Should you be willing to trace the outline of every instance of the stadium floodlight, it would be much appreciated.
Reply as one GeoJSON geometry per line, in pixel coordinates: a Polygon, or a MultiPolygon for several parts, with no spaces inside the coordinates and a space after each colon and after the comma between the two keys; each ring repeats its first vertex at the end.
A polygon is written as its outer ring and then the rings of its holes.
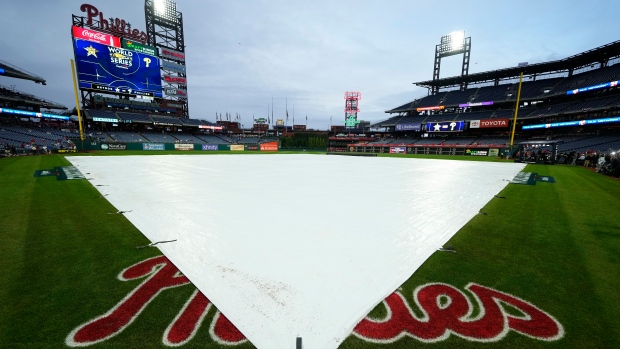
{"type": "Polygon", "coordinates": [[[439,53],[446,53],[463,50],[465,45],[465,35],[464,31],[456,31],[441,37],[441,41],[439,47],[439,53]]]}
{"type": "Polygon", "coordinates": [[[450,34],[451,38],[452,51],[456,51],[462,49],[464,45],[465,34],[464,31],[457,31],[450,34]]]}
{"type": "MultiPolygon", "coordinates": [[[[439,78],[441,59],[450,56],[463,54],[463,60],[461,72],[461,76],[468,76],[469,62],[471,50],[471,37],[465,37],[465,31],[455,31],[451,33],[443,36],[442,35],[440,43],[435,46],[435,57],[433,75],[432,94],[436,94],[439,90],[440,85],[435,83],[439,78]]],[[[467,87],[467,81],[463,81],[461,84],[461,90],[465,90],[467,87]]]]}
{"type": "Polygon", "coordinates": [[[169,0],[154,0],[153,4],[155,16],[161,19],[163,19],[174,23],[178,23],[178,19],[176,7],[176,2],[169,0]]]}

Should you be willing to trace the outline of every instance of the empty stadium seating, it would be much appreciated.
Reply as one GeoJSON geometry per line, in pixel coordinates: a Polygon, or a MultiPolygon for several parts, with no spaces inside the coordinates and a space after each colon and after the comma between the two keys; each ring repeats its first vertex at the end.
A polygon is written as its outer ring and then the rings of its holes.
{"type": "MultiPolygon", "coordinates": [[[[567,91],[579,88],[586,87],[608,82],[620,80],[620,63],[611,66],[584,71],[568,77],[539,77],[533,81],[523,81],[521,91],[521,100],[525,101],[539,99],[551,96],[565,95],[567,91]]],[[[517,100],[518,83],[512,81],[494,86],[471,86],[464,91],[456,90],[439,92],[434,95],[426,96],[392,109],[391,112],[408,111],[413,111],[417,108],[437,106],[456,107],[460,104],[470,103],[487,102],[491,101],[496,103],[517,100]]]]}
{"type": "Polygon", "coordinates": [[[121,112],[116,112],[116,116],[117,114],[119,118],[125,122],[134,123],[145,123],[152,124],[154,121],[148,115],[144,114],[137,113],[121,112]]]}
{"type": "Polygon", "coordinates": [[[134,132],[113,131],[115,132],[108,132],[108,134],[113,141],[130,143],[134,142],[137,143],[146,142],[147,140],[139,134],[135,132],[134,132]]]}

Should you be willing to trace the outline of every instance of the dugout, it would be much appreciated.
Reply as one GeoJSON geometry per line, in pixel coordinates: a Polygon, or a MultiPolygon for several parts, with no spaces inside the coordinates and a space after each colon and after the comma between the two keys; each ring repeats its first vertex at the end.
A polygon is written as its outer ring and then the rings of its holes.
{"type": "Polygon", "coordinates": [[[517,144],[518,148],[515,162],[544,164],[555,164],[557,159],[558,151],[558,145],[564,142],[560,140],[537,140],[533,141],[525,141],[517,144]]]}

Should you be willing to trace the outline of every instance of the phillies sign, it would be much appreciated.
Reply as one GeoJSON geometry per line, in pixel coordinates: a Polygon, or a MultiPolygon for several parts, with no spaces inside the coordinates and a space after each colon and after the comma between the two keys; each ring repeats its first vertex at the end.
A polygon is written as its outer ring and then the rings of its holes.
{"type": "MultiPolygon", "coordinates": [[[[564,337],[564,327],[552,316],[529,302],[512,295],[474,283],[465,286],[466,293],[449,284],[439,283],[427,283],[416,288],[412,295],[405,296],[402,292],[396,292],[387,297],[382,303],[386,310],[384,318],[365,318],[354,328],[353,335],[367,342],[383,344],[394,343],[405,336],[421,342],[430,343],[446,340],[452,336],[475,342],[498,342],[512,332],[540,341],[556,341],[564,337]]],[[[151,301],[164,291],[189,284],[189,280],[164,256],[158,256],[137,263],[120,272],[117,279],[124,281],[143,279],[144,280],[109,310],[102,309],[102,314],[74,328],[65,339],[65,344],[71,347],[88,346],[107,341],[129,328],[135,322],[151,301]]],[[[162,343],[166,346],[180,346],[192,340],[202,325],[207,314],[214,306],[200,291],[195,290],[163,332],[162,343]]],[[[217,309],[209,327],[209,335],[217,344],[233,346],[247,342],[245,336],[217,309]]]]}
{"type": "Polygon", "coordinates": [[[137,29],[132,29],[130,23],[127,23],[124,19],[114,18],[105,19],[105,16],[95,6],[88,4],[83,4],[79,7],[81,11],[86,13],[86,25],[92,28],[94,25],[94,20],[98,21],[98,25],[99,29],[119,36],[143,42],[147,41],[148,37],[146,33],[137,29]]]}
{"type": "Polygon", "coordinates": [[[470,121],[470,128],[504,128],[508,127],[509,119],[507,118],[499,118],[495,119],[473,120],[470,121]]]}
{"type": "Polygon", "coordinates": [[[115,36],[108,34],[92,30],[93,29],[72,26],[72,34],[75,39],[80,39],[95,42],[109,46],[117,47],[121,47],[121,39],[115,36]]]}

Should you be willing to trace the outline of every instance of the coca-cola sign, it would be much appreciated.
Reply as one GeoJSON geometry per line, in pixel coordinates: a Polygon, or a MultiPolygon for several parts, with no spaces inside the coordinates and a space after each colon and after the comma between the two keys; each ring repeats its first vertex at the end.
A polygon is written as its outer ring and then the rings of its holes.
{"type": "MultiPolygon", "coordinates": [[[[425,343],[444,341],[454,336],[470,341],[492,343],[500,341],[507,336],[524,336],[545,342],[556,341],[564,337],[564,329],[561,323],[551,315],[529,302],[513,295],[475,283],[465,285],[465,292],[451,285],[442,283],[427,283],[417,287],[411,294],[398,291],[391,294],[382,303],[386,310],[383,318],[366,317],[354,328],[352,335],[366,342],[386,345],[386,348],[405,337],[425,343]]],[[[157,256],[137,263],[120,272],[118,280],[128,282],[143,279],[139,284],[110,309],[100,309],[100,314],[76,327],[65,337],[65,344],[71,347],[82,347],[104,342],[126,330],[131,331],[130,325],[135,322],[146,307],[163,292],[190,284],[189,280],[165,256],[157,256]]],[[[155,332],[165,346],[181,346],[192,340],[202,325],[212,306],[211,301],[195,289],[162,334],[155,332]]],[[[217,311],[209,326],[209,334],[212,340],[222,345],[235,346],[248,342],[245,337],[221,312],[217,311]]],[[[261,150],[266,150],[261,144],[261,150]]]]}
{"type": "Polygon", "coordinates": [[[116,47],[120,47],[120,38],[112,35],[100,32],[87,28],[73,26],[72,28],[73,38],[80,39],[100,43],[106,45],[116,47]]]}
{"type": "Polygon", "coordinates": [[[143,31],[136,29],[132,29],[131,24],[122,19],[110,17],[106,19],[103,13],[94,6],[89,4],[83,4],[79,7],[81,11],[86,13],[86,25],[92,28],[96,25],[100,31],[101,30],[124,38],[128,38],[142,42],[146,42],[149,36],[143,31]],[[97,24],[94,24],[96,20],[97,24]]]}

